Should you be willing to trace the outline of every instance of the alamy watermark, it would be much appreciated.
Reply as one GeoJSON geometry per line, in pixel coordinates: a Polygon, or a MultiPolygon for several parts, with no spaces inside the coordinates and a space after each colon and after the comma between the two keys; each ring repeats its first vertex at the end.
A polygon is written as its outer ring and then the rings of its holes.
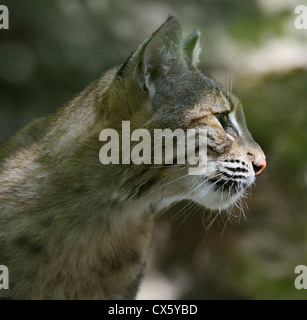
{"type": "Polygon", "coordinates": [[[9,11],[6,5],[0,5],[0,29],[9,29],[9,11]]]}
{"type": "Polygon", "coordinates": [[[9,273],[8,268],[4,265],[0,265],[0,290],[3,289],[9,289],[9,273]]]}
{"type": "Polygon", "coordinates": [[[150,132],[145,129],[137,129],[130,133],[130,121],[122,121],[121,140],[117,130],[109,128],[102,130],[99,136],[99,141],[106,141],[100,150],[99,155],[100,162],[105,165],[112,164],[130,164],[131,162],[138,165],[143,164],[173,164],[175,159],[177,164],[189,164],[188,174],[192,175],[201,175],[205,173],[207,164],[207,130],[202,128],[198,129],[187,129],[186,132],[182,129],[177,129],[173,131],[170,129],[154,129],[153,136],[153,140],[150,132]],[[173,141],[176,140],[176,148],[173,141]],[[121,149],[120,146],[120,139],[121,141],[121,149]],[[174,150],[177,150],[175,155],[174,150]]]}
{"type": "Polygon", "coordinates": [[[302,29],[307,29],[307,6],[303,5],[299,5],[295,7],[294,13],[298,15],[297,16],[295,19],[294,24],[295,28],[299,30],[302,29]]]}
{"type": "Polygon", "coordinates": [[[307,289],[307,266],[303,265],[297,265],[294,271],[295,274],[299,274],[295,279],[294,284],[296,289],[307,289]]]}

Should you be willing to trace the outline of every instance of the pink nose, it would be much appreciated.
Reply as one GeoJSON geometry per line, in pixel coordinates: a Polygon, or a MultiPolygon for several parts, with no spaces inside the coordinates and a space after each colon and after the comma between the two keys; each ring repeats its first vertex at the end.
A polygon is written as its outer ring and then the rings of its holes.
{"type": "Polygon", "coordinates": [[[265,169],[266,165],[266,161],[263,157],[257,164],[253,163],[253,168],[256,176],[258,175],[265,169]]]}

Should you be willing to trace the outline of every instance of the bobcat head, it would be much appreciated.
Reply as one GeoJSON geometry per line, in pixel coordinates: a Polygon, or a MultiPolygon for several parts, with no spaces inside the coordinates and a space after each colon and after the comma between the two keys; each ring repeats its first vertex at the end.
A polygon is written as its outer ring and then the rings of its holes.
{"type": "Polygon", "coordinates": [[[119,69],[109,89],[108,106],[105,111],[105,122],[108,126],[121,130],[120,125],[122,120],[131,120],[131,129],[144,128],[153,134],[155,128],[175,130],[179,127],[185,131],[192,128],[196,129],[203,128],[207,130],[207,171],[201,175],[188,175],[187,170],[190,165],[130,165],[130,169],[123,171],[120,180],[121,194],[125,194],[127,198],[154,197],[153,205],[160,208],[180,199],[190,199],[210,209],[224,209],[234,204],[244,194],[244,190],[253,184],[255,177],[261,173],[266,165],[264,153],[259,146],[253,139],[247,128],[241,103],[235,95],[220,86],[212,79],[202,73],[197,67],[200,50],[200,32],[196,31],[186,38],[182,39],[180,24],[176,18],[171,17],[150,37],[145,40],[139,47],[119,69]]]}

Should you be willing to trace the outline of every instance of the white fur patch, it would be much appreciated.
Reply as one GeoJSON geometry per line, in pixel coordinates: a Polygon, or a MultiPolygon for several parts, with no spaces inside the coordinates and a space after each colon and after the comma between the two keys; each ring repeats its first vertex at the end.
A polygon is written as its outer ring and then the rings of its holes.
{"type": "Polygon", "coordinates": [[[237,120],[235,116],[235,112],[234,111],[229,114],[229,119],[241,137],[242,133],[241,127],[240,125],[237,121],[237,120]]]}

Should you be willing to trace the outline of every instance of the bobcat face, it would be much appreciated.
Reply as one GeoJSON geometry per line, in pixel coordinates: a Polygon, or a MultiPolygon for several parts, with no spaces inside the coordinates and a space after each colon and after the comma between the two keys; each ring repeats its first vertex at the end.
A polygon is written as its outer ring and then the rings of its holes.
{"type": "Polygon", "coordinates": [[[216,99],[223,100],[221,110],[217,110],[213,107],[208,107],[206,116],[198,108],[199,118],[194,119],[194,125],[202,126],[206,128],[208,133],[208,158],[206,175],[202,177],[194,176],[195,180],[199,179],[197,183],[201,186],[191,193],[191,198],[195,201],[212,209],[223,209],[235,204],[238,199],[243,195],[246,188],[252,185],[255,180],[255,176],[260,174],[266,165],[264,154],[259,146],[253,139],[246,126],[243,110],[240,101],[232,94],[226,93],[217,87],[215,91],[219,94],[216,99]]]}
{"type": "MultiPolygon", "coordinates": [[[[181,96],[193,92],[194,97],[187,104],[183,103],[173,106],[171,102],[166,106],[162,107],[163,113],[168,118],[174,117],[174,110],[179,110],[177,117],[181,119],[180,126],[185,129],[192,128],[205,128],[207,132],[207,168],[204,175],[187,175],[187,169],[175,167],[165,171],[164,181],[168,181],[165,194],[172,196],[179,195],[184,199],[190,199],[210,209],[224,209],[234,204],[244,194],[244,190],[252,185],[256,176],[260,174],[266,165],[264,154],[259,146],[253,139],[247,128],[241,103],[233,94],[226,92],[212,80],[200,74],[193,73],[193,79],[195,83],[194,90],[184,88],[180,88],[181,96]],[[199,91],[195,89],[197,81],[199,91]],[[193,102],[196,96],[197,100],[193,102]]],[[[179,101],[184,101],[180,96],[178,91],[179,101]]],[[[167,126],[164,122],[162,127],[167,126]]]]}
{"type": "MultiPolygon", "coordinates": [[[[203,128],[207,130],[207,171],[201,175],[188,175],[189,164],[181,166],[176,164],[163,166],[151,165],[135,166],[122,175],[122,185],[128,185],[135,191],[127,197],[137,198],[148,197],[155,195],[153,203],[158,209],[178,200],[189,199],[199,203],[210,209],[224,209],[234,204],[244,194],[244,190],[253,184],[256,175],[260,174],[266,165],[264,154],[247,129],[243,111],[241,104],[237,97],[221,87],[212,79],[204,75],[197,68],[198,56],[200,51],[199,44],[200,33],[196,31],[186,38],[182,40],[179,22],[175,18],[171,18],[149,38],[144,41],[138,49],[121,68],[117,73],[116,80],[113,84],[114,90],[112,108],[108,114],[109,123],[116,127],[122,119],[131,121],[132,130],[138,128],[144,128],[153,133],[155,128],[163,129],[168,128],[174,131],[178,128],[186,130],[191,129],[203,128]],[[117,106],[123,106],[123,100],[125,106],[130,106],[124,109],[117,106]],[[121,104],[117,99],[121,95],[121,104]]],[[[176,156],[176,150],[172,153],[176,156]]]]}

